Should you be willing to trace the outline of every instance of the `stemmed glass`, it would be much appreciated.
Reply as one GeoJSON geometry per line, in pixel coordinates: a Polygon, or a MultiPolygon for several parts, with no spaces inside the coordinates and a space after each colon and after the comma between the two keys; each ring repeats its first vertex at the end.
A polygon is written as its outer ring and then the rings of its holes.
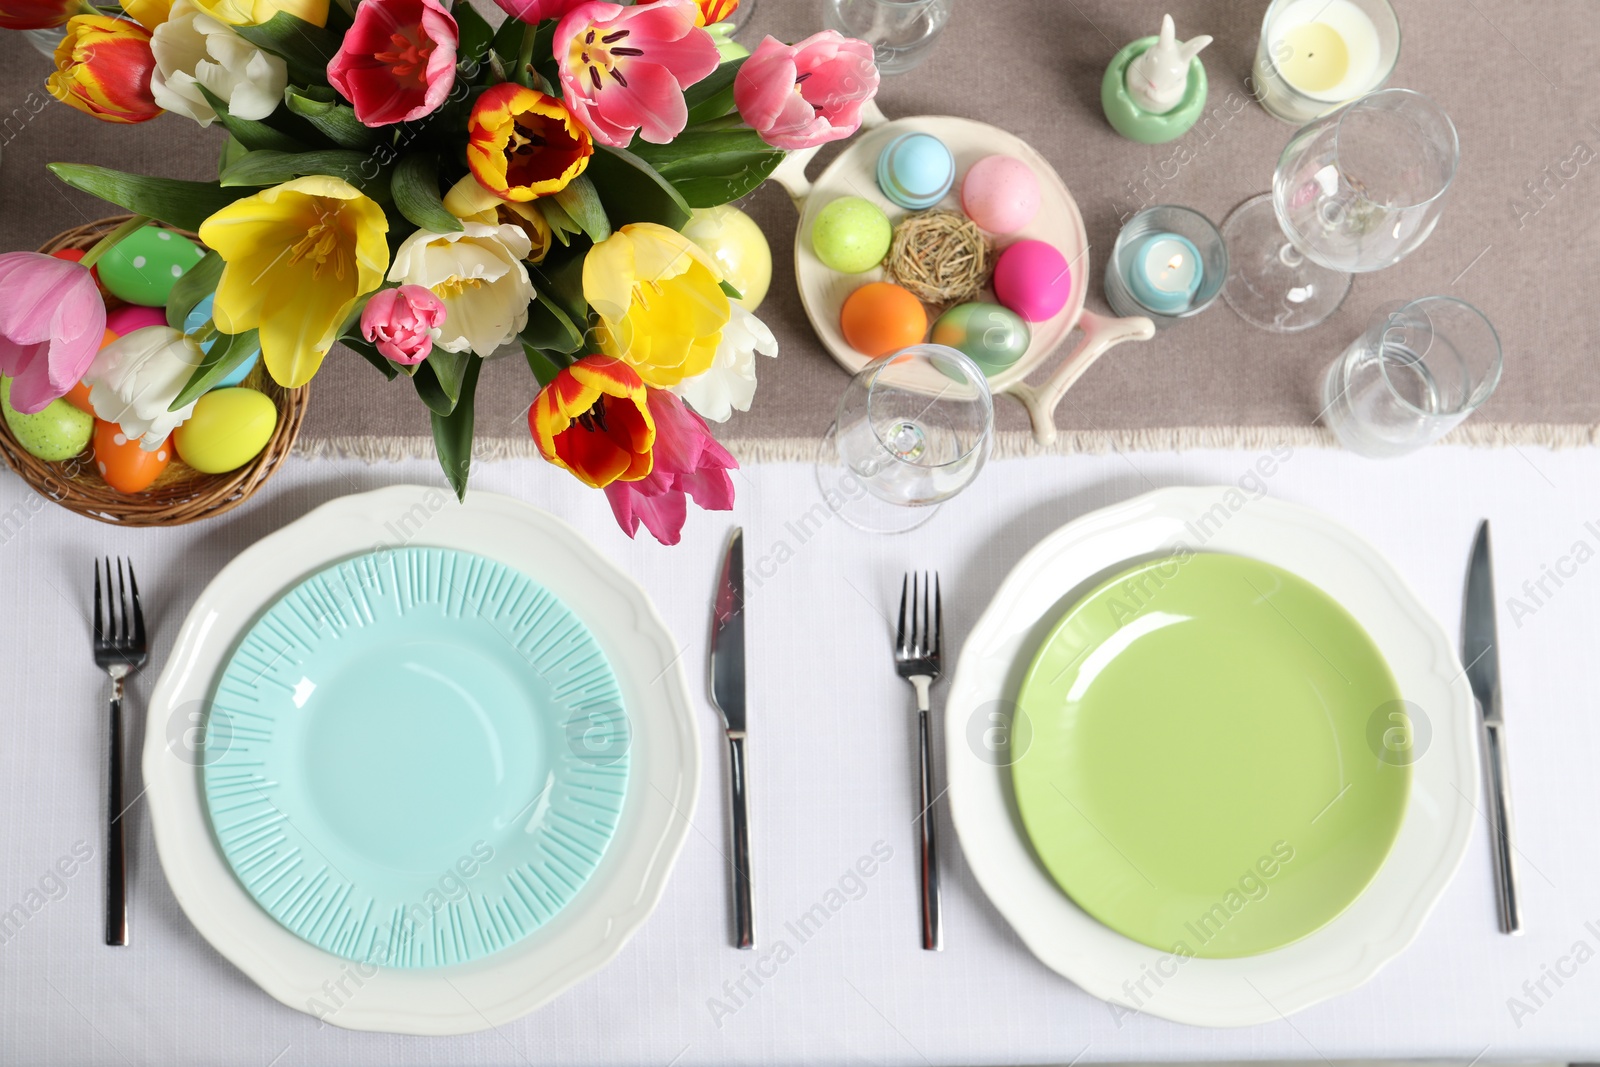
{"type": "Polygon", "coordinates": [[[828,508],[858,529],[882,533],[903,532],[927,522],[939,504],[960,492],[975,478],[990,454],[993,423],[993,399],[984,374],[965,354],[944,345],[919,344],[872,361],[854,376],[839,403],[836,421],[824,437],[817,461],[817,480],[828,508]]]}
{"type": "Polygon", "coordinates": [[[1319,324],[1339,307],[1350,287],[1352,273],[1378,270],[1393,265],[1421,244],[1435,227],[1459,160],[1458,136],[1450,119],[1432,99],[1412,90],[1388,89],[1366,95],[1295,132],[1279,159],[1271,192],[1248,200],[1232,213],[1222,229],[1230,254],[1230,274],[1222,295],[1247,322],[1275,332],[1296,332],[1319,324]]]}

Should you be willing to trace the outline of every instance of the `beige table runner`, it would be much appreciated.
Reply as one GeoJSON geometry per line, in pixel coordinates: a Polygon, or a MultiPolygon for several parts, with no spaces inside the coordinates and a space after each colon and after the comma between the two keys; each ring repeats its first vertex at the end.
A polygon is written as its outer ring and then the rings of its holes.
{"type": "MultiPolygon", "coordinates": [[[[1383,302],[1429,294],[1457,295],[1484,309],[1501,333],[1507,366],[1498,394],[1456,436],[1476,443],[1588,444],[1600,425],[1600,317],[1594,282],[1600,275],[1600,71],[1591,54],[1600,27],[1585,0],[1397,0],[1405,41],[1392,85],[1420,89],[1436,98],[1459,126],[1463,163],[1441,222],[1428,243],[1394,268],[1358,277],[1344,307],[1324,325],[1294,336],[1273,335],[1248,326],[1223,303],[1148,342],[1117,346],[1074,387],[1057,412],[1061,449],[1162,448],[1327,440],[1316,419],[1318,375],[1383,302]]],[[[1222,220],[1237,203],[1268,188],[1274,164],[1292,129],[1262,112],[1245,90],[1265,0],[955,0],[955,14],[927,65],[885,82],[878,102],[889,117],[940,112],[992,122],[1031,142],[1052,162],[1078,200],[1091,242],[1090,308],[1104,311],[1103,260],[1124,216],[1149,203],[1180,203],[1222,220]],[[1217,40],[1203,55],[1211,83],[1208,120],[1168,146],[1142,146],[1120,138],[1105,123],[1098,104],[1100,76],[1118,46],[1154,31],[1164,10],[1174,12],[1181,37],[1210,32],[1217,40]]],[[[220,135],[172,115],[135,128],[101,124],[50,100],[41,87],[50,65],[15,34],[0,34],[0,249],[34,248],[60,229],[112,212],[48,178],[45,161],[81,161],[176,177],[211,178],[220,135]]],[[[783,190],[769,182],[744,205],[767,232],[776,265],[771,293],[759,312],[782,342],[780,358],[763,362],[756,405],[720,433],[744,459],[809,458],[846,379],[813,337],[793,285],[795,212],[783,190]]],[[[432,453],[425,410],[405,381],[387,383],[353,353],[338,351],[316,378],[300,450],[379,457],[432,453]]],[[[478,436],[485,455],[531,454],[525,416],[535,385],[520,360],[505,358],[486,367],[478,392],[478,436]]],[[[761,0],[748,35],[805,36],[821,24],[818,0],[761,0]]],[[[1021,405],[1006,397],[996,405],[1001,453],[1030,449],[1021,405]]]]}

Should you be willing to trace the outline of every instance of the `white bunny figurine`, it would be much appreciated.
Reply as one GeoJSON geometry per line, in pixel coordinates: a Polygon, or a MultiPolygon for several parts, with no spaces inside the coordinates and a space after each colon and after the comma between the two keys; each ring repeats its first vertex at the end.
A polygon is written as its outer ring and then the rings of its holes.
{"type": "Polygon", "coordinates": [[[1131,61],[1126,72],[1126,88],[1135,105],[1146,113],[1164,114],[1176,108],[1182,101],[1187,85],[1191,60],[1214,39],[1204,34],[1181,44],[1176,41],[1173,17],[1164,15],[1158,41],[1131,61]]]}

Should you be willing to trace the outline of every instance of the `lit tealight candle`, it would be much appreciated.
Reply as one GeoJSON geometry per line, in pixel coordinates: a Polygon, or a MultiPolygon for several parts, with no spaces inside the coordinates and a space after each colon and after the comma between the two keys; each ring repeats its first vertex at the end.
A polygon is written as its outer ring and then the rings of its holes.
{"type": "Polygon", "coordinates": [[[1157,233],[1146,237],[1127,259],[1127,281],[1129,290],[1140,304],[1157,314],[1172,315],[1181,313],[1190,306],[1203,281],[1203,273],[1198,249],[1187,239],[1174,233],[1157,233]]]}
{"type": "Polygon", "coordinates": [[[1393,65],[1395,45],[1387,48],[1374,16],[1352,0],[1290,0],[1275,6],[1264,32],[1256,65],[1257,92],[1267,109],[1282,118],[1301,123],[1378,88],[1393,65]]]}

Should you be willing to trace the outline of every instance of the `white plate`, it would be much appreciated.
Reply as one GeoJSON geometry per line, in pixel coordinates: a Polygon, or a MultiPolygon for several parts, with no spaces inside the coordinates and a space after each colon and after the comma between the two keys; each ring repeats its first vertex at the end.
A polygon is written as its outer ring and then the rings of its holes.
{"type": "Polygon", "coordinates": [[[1024,557],[1008,575],[962,649],[947,703],[947,753],[952,813],[966,857],[990,899],[1042,961],[1092,994],[1125,1009],[1196,1025],[1241,1026],[1268,1022],[1359,986],[1410,944],[1462,861],[1474,821],[1478,779],[1476,711],[1452,642],[1392,567],[1365,541],[1317,512],[1266,498],[1252,500],[1234,487],[1163,489],[1083,517],[1054,532],[1024,557]],[[1418,724],[1412,788],[1398,839],[1370,887],[1343,914],[1305,939],[1270,953],[1238,959],[1179,959],[1116,934],[1077,908],[1036,860],[1017,816],[1004,748],[988,749],[970,739],[1008,725],[1018,688],[1036,649],[1062,613],[1101,579],[1132,560],[1170,555],[1182,544],[1190,549],[1236,553],[1283,567],[1316,584],[1350,611],[1383,651],[1418,724]]]}
{"type": "Polygon", "coordinates": [[[506,1023],[536,1008],[609,962],[654,909],[688,830],[698,794],[700,766],[694,715],[676,642],[640,588],[561,520],[512,498],[475,490],[463,505],[439,488],[399,486],[334,500],[244,551],[211,582],[191,611],[151,698],[143,765],[158,852],[175,895],[200,934],[267,992],[289,1006],[350,1029],[433,1035],[469,1033],[506,1023]],[[475,552],[522,571],[554,593],[589,627],[616,671],[631,732],[629,781],[615,837],[589,882],[551,921],[508,949],[469,963],[423,970],[383,968],[326,953],[281,927],[246,893],[218,850],[207,818],[194,735],[215,680],[240,636],[282,591],[333,561],[405,544],[475,552]]]}

